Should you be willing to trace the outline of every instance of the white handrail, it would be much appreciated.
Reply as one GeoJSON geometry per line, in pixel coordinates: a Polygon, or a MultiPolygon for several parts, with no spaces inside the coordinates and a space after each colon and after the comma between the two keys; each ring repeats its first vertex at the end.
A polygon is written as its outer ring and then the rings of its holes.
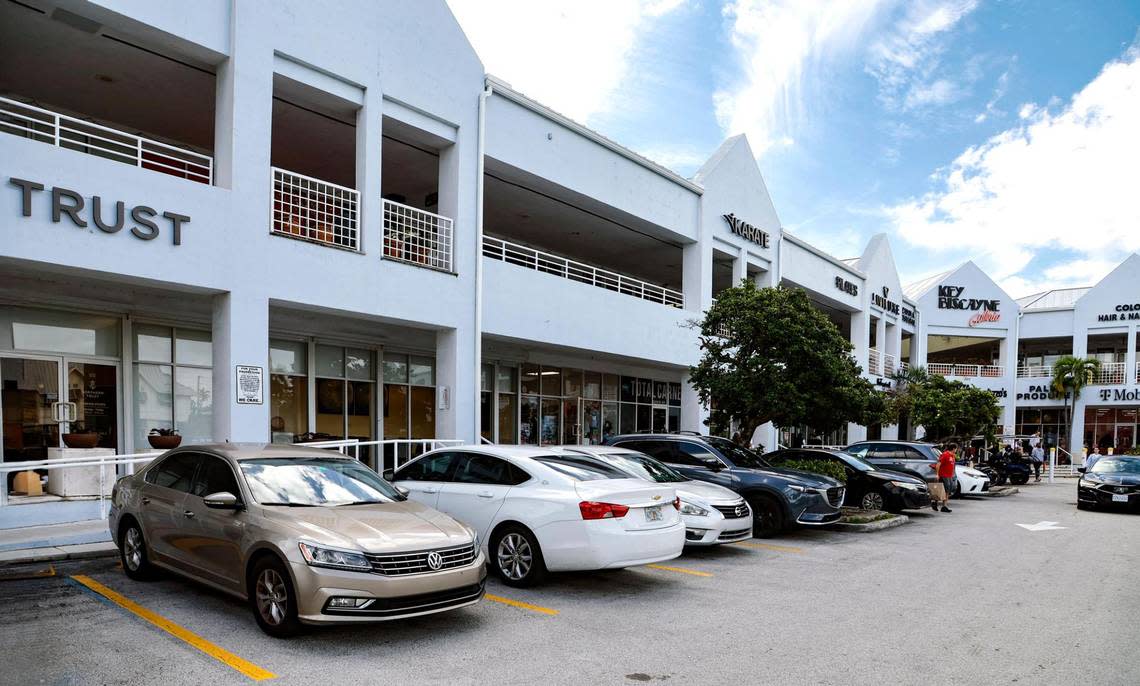
{"type": "Polygon", "coordinates": [[[1097,373],[1095,382],[1098,384],[1111,385],[1116,385],[1125,383],[1126,371],[1126,362],[1113,362],[1111,363],[1102,363],[1097,373]]]}
{"type": "Polygon", "coordinates": [[[964,377],[971,378],[977,377],[988,378],[1001,378],[1004,374],[1004,368],[999,365],[987,365],[944,363],[927,363],[926,368],[929,373],[944,376],[964,377]]]}
{"type": "Polygon", "coordinates": [[[681,292],[638,279],[507,241],[489,236],[483,236],[483,256],[605,289],[678,308],[684,308],[684,297],[681,292]]]}
{"type": "Polygon", "coordinates": [[[390,200],[383,199],[383,258],[447,272],[453,272],[453,222],[451,218],[390,200]]]}
{"type": "Polygon", "coordinates": [[[1047,365],[1020,365],[1017,370],[1017,378],[1040,378],[1052,376],[1052,368],[1047,365]]]}
{"type": "Polygon", "coordinates": [[[359,251],[359,210],[358,193],[355,189],[271,166],[271,180],[273,199],[271,210],[271,232],[276,234],[329,246],[355,251],[359,251]]]}
{"type": "Polygon", "coordinates": [[[52,145],[90,154],[94,151],[101,157],[206,184],[212,184],[213,159],[209,156],[165,143],[0,96],[0,131],[22,136],[52,145]]]}

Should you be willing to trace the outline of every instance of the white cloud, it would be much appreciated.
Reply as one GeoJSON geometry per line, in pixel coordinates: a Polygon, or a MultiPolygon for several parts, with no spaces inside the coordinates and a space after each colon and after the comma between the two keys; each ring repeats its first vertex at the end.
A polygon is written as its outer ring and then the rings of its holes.
{"type": "Polygon", "coordinates": [[[855,53],[869,24],[883,8],[898,0],[868,0],[864,2],[833,0],[810,2],[803,0],[736,0],[725,5],[723,14],[728,24],[729,40],[740,61],[743,77],[737,82],[717,90],[714,94],[714,105],[718,122],[725,134],[746,133],[756,154],[784,139],[790,139],[805,110],[803,87],[807,73],[835,59],[855,53]]]}
{"type": "Polygon", "coordinates": [[[944,255],[969,254],[1018,296],[1038,287],[1092,284],[1126,253],[1140,249],[1140,205],[1135,202],[1135,182],[1140,150],[1140,50],[1134,48],[1112,63],[1062,107],[1038,106],[1029,102],[1021,108],[1018,125],[966,150],[936,176],[935,189],[921,197],[885,209],[903,240],[944,255]],[[1072,256],[1060,263],[1026,269],[1043,246],[1072,256]]]}
{"type": "Polygon", "coordinates": [[[946,104],[958,100],[962,94],[960,89],[957,85],[946,79],[939,79],[929,83],[917,84],[906,94],[904,102],[904,109],[915,109],[928,106],[946,104]]]}
{"type": "Polygon", "coordinates": [[[449,5],[488,72],[508,82],[515,88],[571,118],[588,123],[593,116],[609,110],[620,100],[619,88],[631,69],[631,59],[638,36],[652,28],[654,21],[677,9],[684,0],[576,0],[572,2],[554,2],[547,0],[448,0],[449,5]]]}

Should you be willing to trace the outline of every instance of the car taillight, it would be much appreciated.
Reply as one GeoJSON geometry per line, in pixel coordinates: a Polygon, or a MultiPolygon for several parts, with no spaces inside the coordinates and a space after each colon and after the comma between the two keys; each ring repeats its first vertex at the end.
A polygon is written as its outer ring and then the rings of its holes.
{"type": "Polygon", "coordinates": [[[607,518],[621,518],[627,514],[629,507],[624,505],[590,501],[584,501],[579,503],[581,515],[584,520],[593,520],[607,518]]]}
{"type": "Polygon", "coordinates": [[[681,501],[679,497],[680,496],[676,497],[673,503],[674,508],[679,511],[681,507],[681,501]]]}

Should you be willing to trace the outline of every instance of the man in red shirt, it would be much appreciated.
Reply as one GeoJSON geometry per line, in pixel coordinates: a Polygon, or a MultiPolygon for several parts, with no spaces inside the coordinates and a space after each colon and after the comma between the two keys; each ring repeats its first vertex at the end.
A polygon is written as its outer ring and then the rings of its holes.
{"type": "MultiPolygon", "coordinates": [[[[946,513],[953,512],[947,505],[949,496],[953,491],[956,469],[956,462],[955,451],[958,449],[956,444],[952,443],[947,445],[939,457],[937,463],[932,465],[935,469],[938,477],[945,490],[945,499],[941,503],[941,512],[946,513]]],[[[938,509],[936,505],[932,503],[932,509],[938,509]]]]}

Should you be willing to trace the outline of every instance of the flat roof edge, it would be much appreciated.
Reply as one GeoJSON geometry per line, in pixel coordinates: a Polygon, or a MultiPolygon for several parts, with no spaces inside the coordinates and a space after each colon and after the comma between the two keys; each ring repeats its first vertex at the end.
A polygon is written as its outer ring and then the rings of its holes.
{"type": "Polygon", "coordinates": [[[792,243],[808,251],[840,268],[861,278],[866,279],[867,275],[859,270],[845,263],[840,259],[833,256],[825,252],[821,249],[809,243],[803,239],[797,237],[781,228],[781,234],[783,238],[791,240],[792,243]]]}

